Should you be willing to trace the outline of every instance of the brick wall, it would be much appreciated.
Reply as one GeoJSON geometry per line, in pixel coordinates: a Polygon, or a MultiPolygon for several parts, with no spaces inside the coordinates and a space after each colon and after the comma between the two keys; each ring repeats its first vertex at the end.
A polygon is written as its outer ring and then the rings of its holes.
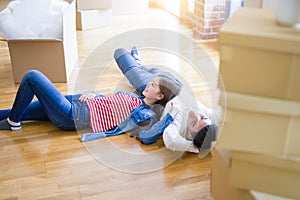
{"type": "MultiPolygon", "coordinates": [[[[188,4],[189,0],[180,0],[180,19],[185,22],[192,26],[193,30],[193,34],[194,38],[199,39],[213,39],[218,38],[219,29],[221,28],[225,21],[225,19],[228,13],[228,9],[227,8],[229,0],[194,0],[194,10],[189,12],[188,8],[188,4]]],[[[167,10],[163,4],[164,0],[150,0],[150,7],[158,7],[167,10]]]]}
{"type": "Polygon", "coordinates": [[[187,6],[188,0],[182,0],[181,5],[181,19],[193,25],[193,34],[195,38],[202,39],[211,39],[218,38],[219,29],[221,28],[225,21],[226,13],[226,0],[195,0],[194,7],[194,12],[188,12],[187,6]]]}

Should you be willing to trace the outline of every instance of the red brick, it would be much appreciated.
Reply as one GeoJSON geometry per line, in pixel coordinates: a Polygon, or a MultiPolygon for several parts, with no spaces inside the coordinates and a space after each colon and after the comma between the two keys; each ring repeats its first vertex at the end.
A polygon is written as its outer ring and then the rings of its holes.
{"type": "Polygon", "coordinates": [[[208,19],[224,19],[225,17],[225,12],[219,11],[215,12],[206,12],[204,15],[205,18],[208,19]]]}
{"type": "Polygon", "coordinates": [[[215,19],[207,20],[207,18],[204,22],[204,25],[207,26],[216,26],[223,25],[225,21],[224,19],[215,19]]]}
{"type": "Polygon", "coordinates": [[[224,24],[225,18],[226,0],[195,0],[194,11],[193,13],[187,11],[187,8],[183,8],[183,10],[181,10],[181,18],[189,23],[193,25],[193,35],[195,38],[210,39],[217,38],[218,36],[219,31],[220,27],[224,24]]]}
{"type": "Polygon", "coordinates": [[[220,29],[222,26],[214,26],[216,27],[212,27],[212,32],[215,33],[219,33],[220,29]]]}
{"type": "Polygon", "coordinates": [[[206,40],[209,39],[213,39],[218,38],[218,34],[203,34],[202,33],[201,38],[206,40]]]}

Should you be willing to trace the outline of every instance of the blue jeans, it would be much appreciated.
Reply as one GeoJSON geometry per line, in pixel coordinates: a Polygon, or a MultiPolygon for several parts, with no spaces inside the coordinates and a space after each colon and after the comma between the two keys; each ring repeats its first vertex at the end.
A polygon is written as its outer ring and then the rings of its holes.
{"type": "Polygon", "coordinates": [[[142,93],[142,92],[146,87],[147,83],[148,83],[154,80],[157,76],[162,75],[167,77],[171,80],[173,80],[175,85],[179,87],[183,86],[182,85],[171,73],[164,71],[159,70],[161,69],[155,68],[149,68],[149,69],[142,65],[138,62],[136,60],[128,51],[123,48],[119,48],[115,50],[114,55],[115,60],[119,68],[126,77],[127,78],[129,82],[137,92],[142,93]]]}
{"type": "Polygon", "coordinates": [[[154,68],[147,69],[146,67],[138,63],[132,55],[126,50],[122,48],[118,48],[120,49],[116,49],[114,53],[114,57],[118,65],[118,66],[122,72],[126,77],[131,85],[140,93],[144,90],[147,84],[148,83],[152,81],[157,75],[157,73],[158,69],[154,68]]]}
{"type": "Polygon", "coordinates": [[[1,120],[9,117],[9,119],[15,122],[30,120],[49,120],[57,127],[64,130],[75,130],[77,126],[74,121],[74,116],[76,116],[83,111],[79,108],[84,107],[84,114],[81,114],[76,120],[80,121],[80,122],[84,120],[84,127],[80,123],[79,126],[80,128],[85,128],[89,125],[87,117],[88,115],[88,111],[87,107],[84,102],[80,102],[78,101],[74,104],[73,99],[78,99],[79,95],[62,95],[52,83],[45,75],[40,72],[36,70],[31,70],[26,73],[23,78],[20,84],[12,109],[2,110],[0,112],[0,118],[1,120]],[[76,106],[77,113],[72,112],[74,109],[74,105],[76,106]],[[38,100],[32,101],[35,94],[38,100]]]}

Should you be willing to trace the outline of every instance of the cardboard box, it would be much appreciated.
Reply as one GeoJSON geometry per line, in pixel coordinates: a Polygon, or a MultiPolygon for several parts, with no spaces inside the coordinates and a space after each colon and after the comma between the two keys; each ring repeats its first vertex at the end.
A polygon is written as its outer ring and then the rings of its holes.
{"type": "Polygon", "coordinates": [[[112,21],[112,9],[106,9],[104,10],[77,10],[76,15],[76,23],[77,29],[81,30],[85,30],[104,26],[111,25],[112,21]]]}
{"type": "Polygon", "coordinates": [[[229,182],[232,187],[235,187],[248,190],[254,190],[276,195],[296,199],[300,199],[300,192],[299,188],[300,184],[300,163],[299,156],[297,159],[293,159],[285,157],[241,152],[235,151],[231,151],[231,156],[232,160],[231,167],[229,182]]]}
{"type": "Polygon", "coordinates": [[[87,10],[91,9],[92,10],[97,10],[108,9],[112,8],[112,0],[77,0],[77,5],[76,3],[77,10],[87,10]]]}
{"type": "Polygon", "coordinates": [[[213,149],[212,152],[212,172],[211,187],[211,191],[212,195],[215,200],[253,200],[255,199],[249,190],[239,189],[235,187],[229,186],[230,166],[231,164],[230,151],[220,148],[219,148],[217,144],[213,149]]]}
{"type": "Polygon", "coordinates": [[[254,95],[291,100],[300,101],[300,48],[300,37],[299,30],[289,27],[284,27],[277,24],[273,12],[269,10],[254,8],[241,8],[228,20],[220,30],[219,40],[221,47],[221,52],[220,71],[225,87],[227,91],[254,95]]]}
{"type": "Polygon", "coordinates": [[[37,69],[39,70],[49,77],[50,80],[54,82],[67,82],[69,77],[73,70],[78,64],[78,53],[77,46],[75,6],[75,0],[68,0],[70,6],[66,8],[63,14],[63,40],[54,39],[52,40],[31,39],[29,40],[24,39],[12,40],[7,40],[9,48],[10,55],[13,72],[14,79],[16,83],[20,83],[25,72],[31,69],[37,69]]]}
{"type": "Polygon", "coordinates": [[[253,152],[272,154],[277,155],[300,156],[300,144],[299,146],[300,136],[299,132],[300,128],[300,102],[261,97],[227,92],[226,95],[226,117],[222,131],[218,140],[218,144],[223,148],[231,149],[235,150],[253,152]]]}
{"type": "Polygon", "coordinates": [[[294,200],[290,198],[289,198],[276,195],[264,193],[255,191],[251,191],[251,193],[254,197],[257,200],[294,200]]]}
{"type": "Polygon", "coordinates": [[[119,15],[136,14],[144,14],[148,11],[149,5],[149,0],[112,0],[112,9],[113,15],[119,15]]]}
{"type": "Polygon", "coordinates": [[[0,12],[4,9],[6,8],[10,1],[11,0],[0,0],[0,12]]]}

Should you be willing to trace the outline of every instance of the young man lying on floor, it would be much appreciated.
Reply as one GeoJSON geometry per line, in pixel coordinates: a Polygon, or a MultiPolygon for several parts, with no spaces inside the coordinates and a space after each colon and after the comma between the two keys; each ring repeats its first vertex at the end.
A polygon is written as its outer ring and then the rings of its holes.
{"type": "MultiPolygon", "coordinates": [[[[162,126],[159,122],[153,125],[150,130],[139,130],[137,134],[131,133],[140,139],[142,143],[147,144],[153,143],[161,137],[162,134],[165,147],[173,151],[187,151],[201,154],[205,156],[207,152],[211,149],[213,143],[217,138],[217,132],[218,128],[212,120],[216,122],[218,117],[217,114],[212,112],[212,110],[208,109],[198,101],[195,101],[197,111],[194,111],[183,98],[189,99],[188,94],[182,94],[184,95],[177,96],[167,103],[161,116],[161,118],[165,117],[172,109],[172,113],[176,113],[172,118],[172,123],[162,130],[162,126]]],[[[126,77],[131,85],[135,88],[138,93],[142,93],[145,88],[146,84],[150,82],[153,78],[159,74],[163,74],[171,78],[180,85],[179,81],[168,72],[163,72],[156,68],[148,68],[141,64],[137,49],[134,46],[130,52],[122,48],[115,50],[114,56],[119,68],[126,77]]],[[[182,90],[181,93],[185,93],[182,90]]]]}

